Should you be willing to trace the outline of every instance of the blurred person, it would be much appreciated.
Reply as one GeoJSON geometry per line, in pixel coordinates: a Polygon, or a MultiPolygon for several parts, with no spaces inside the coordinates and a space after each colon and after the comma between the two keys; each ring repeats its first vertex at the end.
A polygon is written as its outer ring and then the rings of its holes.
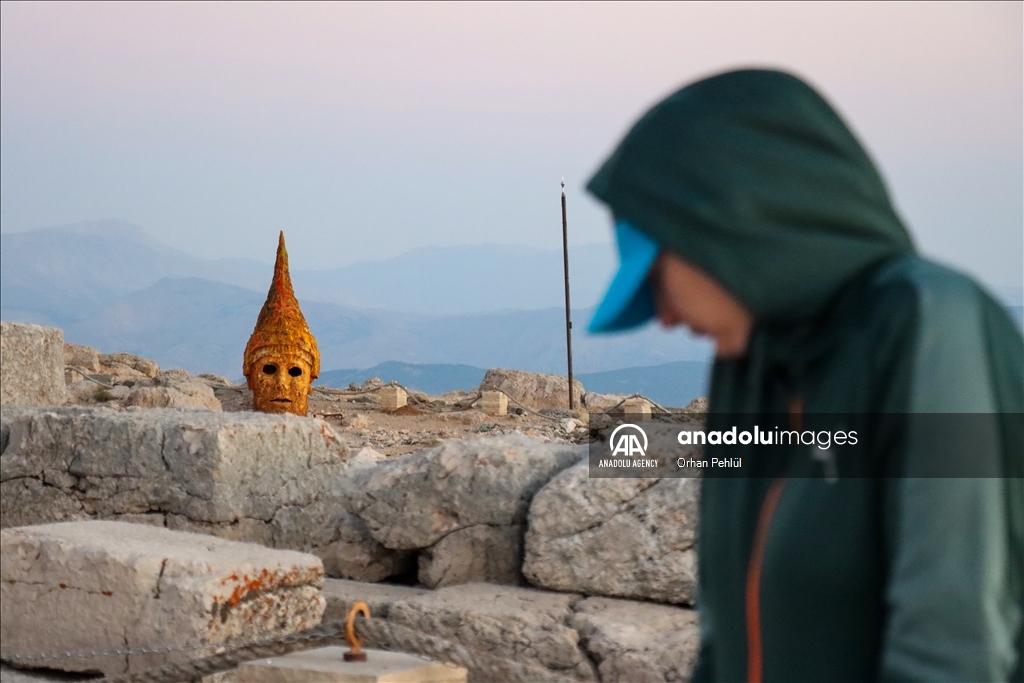
{"type": "Polygon", "coordinates": [[[872,161],[834,109],[808,85],[791,75],[762,69],[720,74],[685,87],[652,108],[636,123],[587,186],[612,212],[622,262],[591,323],[591,332],[626,330],[656,317],[665,326],[684,325],[715,340],[707,429],[727,429],[738,419],[783,416],[791,430],[836,414],[859,421],[861,462],[851,462],[842,450],[779,444],[758,453],[749,446],[706,446],[705,457],[745,454],[744,471],[737,476],[704,476],[700,506],[698,600],[702,636],[694,681],[1021,681],[1024,550],[1024,342],[1006,311],[971,278],[918,256],[872,161]],[[935,477],[935,464],[965,458],[992,477],[935,477]],[[950,428],[940,435],[921,420],[937,413],[950,428]],[[822,463],[837,456],[831,477],[822,463]],[[970,424],[970,439],[955,430],[970,424]]]}

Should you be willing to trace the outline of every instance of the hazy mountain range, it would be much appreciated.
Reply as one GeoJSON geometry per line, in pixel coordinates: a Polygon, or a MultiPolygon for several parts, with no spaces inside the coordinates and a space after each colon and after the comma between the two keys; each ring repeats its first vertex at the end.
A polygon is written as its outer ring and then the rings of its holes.
{"type": "MultiPolygon", "coordinates": [[[[0,235],[0,316],[6,319],[60,326],[67,340],[108,351],[123,350],[155,359],[162,366],[240,377],[242,352],[269,287],[272,264],[245,260],[205,260],[165,247],[131,224],[105,221],[0,235]]],[[[302,308],[321,349],[323,371],[340,368],[370,368],[390,360],[415,364],[513,368],[565,374],[565,343],[561,256],[560,251],[492,245],[420,250],[382,262],[356,264],[330,271],[291,270],[302,308]],[[377,308],[362,308],[336,303],[357,300],[377,308]]],[[[682,360],[706,362],[710,346],[681,332],[666,333],[653,326],[637,333],[594,338],[583,333],[592,309],[578,307],[574,312],[574,364],[578,374],[657,365],[682,360]]],[[[607,245],[590,245],[572,252],[574,301],[591,302],[597,299],[614,265],[607,245]]]]}
{"type": "MultiPolygon", "coordinates": [[[[561,251],[528,247],[480,245],[416,250],[388,260],[360,263],[325,271],[304,270],[292,261],[292,277],[302,308],[321,349],[323,382],[343,386],[375,375],[429,392],[471,387],[472,380],[492,366],[564,374],[566,364],[561,251]]],[[[241,259],[206,260],[165,246],[131,223],[109,220],[0,235],[0,318],[62,327],[68,341],[90,345],[107,352],[126,351],[157,360],[160,365],[241,378],[241,356],[269,286],[273,263],[241,259]]],[[[573,342],[575,375],[592,391],[626,393],[638,391],[668,405],[681,405],[705,390],[711,345],[679,331],[663,332],[653,325],[634,333],[591,338],[583,330],[615,264],[611,245],[586,245],[570,250],[575,325],[573,342]]],[[[1021,323],[1020,290],[998,292],[1021,323]]]]}

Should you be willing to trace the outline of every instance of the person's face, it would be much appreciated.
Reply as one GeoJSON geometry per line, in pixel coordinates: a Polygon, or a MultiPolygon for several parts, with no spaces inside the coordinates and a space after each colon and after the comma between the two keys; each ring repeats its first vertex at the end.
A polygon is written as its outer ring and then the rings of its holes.
{"type": "Polygon", "coordinates": [[[310,368],[301,354],[273,353],[262,357],[252,371],[251,382],[255,410],[272,413],[291,413],[303,416],[307,415],[307,401],[311,388],[310,368]]]}
{"type": "Polygon", "coordinates": [[[648,274],[648,279],[654,294],[657,316],[662,326],[667,328],[682,324],[690,328],[695,334],[712,337],[716,344],[716,355],[723,358],[741,357],[746,351],[753,319],[746,307],[708,275],[673,253],[662,250],[648,274]]]}

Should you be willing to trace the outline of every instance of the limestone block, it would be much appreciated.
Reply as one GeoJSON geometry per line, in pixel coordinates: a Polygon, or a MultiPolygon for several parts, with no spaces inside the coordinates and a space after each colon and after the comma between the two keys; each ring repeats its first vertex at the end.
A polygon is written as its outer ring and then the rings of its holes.
{"type": "Polygon", "coordinates": [[[622,404],[621,409],[628,419],[646,419],[651,417],[651,404],[647,399],[641,398],[628,398],[622,404]]]}
{"type": "Polygon", "coordinates": [[[420,553],[418,578],[420,583],[432,588],[475,582],[518,585],[524,583],[521,571],[523,555],[523,535],[526,527],[520,525],[506,526],[477,525],[452,532],[432,546],[420,553]]]}
{"type": "Polygon", "coordinates": [[[101,670],[108,677],[211,654],[217,646],[229,646],[312,628],[320,622],[326,603],[319,590],[323,577],[321,561],[314,556],[146,526],[107,521],[86,521],[0,530],[0,592],[0,638],[7,660],[31,666],[35,662],[70,671],[101,670]],[[158,648],[182,648],[167,654],[126,654],[85,658],[23,659],[19,656],[51,652],[158,648]]]}
{"type": "Polygon", "coordinates": [[[586,447],[541,443],[519,434],[470,440],[448,441],[436,447],[382,462],[374,467],[361,470],[363,478],[349,490],[348,509],[366,522],[373,537],[389,549],[421,549],[431,546],[453,531],[476,525],[507,526],[524,524],[529,503],[534,493],[558,472],[585,457],[586,447]]]}
{"type": "Polygon", "coordinates": [[[64,374],[64,354],[63,333],[60,329],[40,326],[2,321],[0,327],[0,405],[59,405],[65,403],[67,396],[64,374]]]}
{"type": "Polygon", "coordinates": [[[388,385],[377,391],[377,395],[380,402],[381,409],[387,411],[393,411],[399,408],[407,405],[408,394],[402,387],[395,385],[388,385]]]}
{"type": "MultiPolygon", "coordinates": [[[[392,603],[387,617],[388,621],[461,644],[472,650],[543,668],[527,680],[597,681],[597,676],[593,665],[580,646],[579,634],[567,624],[572,613],[572,605],[580,600],[579,596],[516,587],[485,584],[467,584],[440,589],[408,600],[392,603]]],[[[495,680],[493,675],[473,675],[472,670],[469,675],[475,680],[495,680]]]]}
{"type": "Polygon", "coordinates": [[[343,659],[346,647],[330,646],[244,663],[238,667],[237,680],[249,683],[398,683],[467,683],[467,670],[457,666],[435,662],[406,653],[382,650],[364,649],[368,659],[363,662],[347,662],[343,659]]]}
{"type": "Polygon", "coordinates": [[[346,452],[329,425],[318,419],[258,413],[230,413],[177,409],[119,411],[98,407],[38,407],[4,406],[0,414],[2,453],[0,457],[0,523],[4,528],[72,519],[111,518],[129,514],[160,514],[170,526],[289,548],[319,551],[314,542],[333,543],[339,533],[337,513],[343,512],[339,483],[347,469],[346,452]],[[310,529],[320,534],[311,539],[310,529]]]}
{"type": "MultiPolygon", "coordinates": [[[[521,404],[535,410],[546,408],[569,408],[569,390],[568,379],[562,376],[497,368],[488,370],[480,386],[481,391],[500,391],[521,404]]],[[[584,389],[581,383],[575,380],[573,384],[574,406],[578,407],[583,405],[582,400],[584,389]]]]}
{"type": "Polygon", "coordinates": [[[554,590],[579,592],[584,594],[635,598],[682,604],[692,604],[696,585],[696,559],[697,509],[700,480],[692,478],[640,479],[589,478],[588,464],[582,463],[561,473],[537,493],[531,505],[525,543],[524,576],[535,585],[554,590]]]}
{"type": "Polygon", "coordinates": [[[481,396],[480,409],[483,413],[499,416],[508,414],[508,398],[503,392],[497,391],[483,391],[481,396]]]}
{"type": "Polygon", "coordinates": [[[601,683],[657,683],[689,680],[698,654],[700,638],[696,611],[679,607],[607,598],[588,598],[574,605],[574,612],[568,623],[578,632],[592,658],[597,662],[601,683]]]}

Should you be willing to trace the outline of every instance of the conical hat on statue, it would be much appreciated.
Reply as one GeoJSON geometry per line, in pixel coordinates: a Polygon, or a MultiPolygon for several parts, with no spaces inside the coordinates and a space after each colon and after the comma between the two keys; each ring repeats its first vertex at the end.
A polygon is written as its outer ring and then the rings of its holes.
{"type": "Polygon", "coordinates": [[[266,300],[261,310],[254,330],[246,347],[243,363],[243,374],[248,377],[264,357],[271,354],[297,353],[309,364],[312,380],[319,376],[320,356],[316,342],[301,311],[293,290],[288,267],[288,258],[282,230],[280,234],[273,279],[266,300]]]}

